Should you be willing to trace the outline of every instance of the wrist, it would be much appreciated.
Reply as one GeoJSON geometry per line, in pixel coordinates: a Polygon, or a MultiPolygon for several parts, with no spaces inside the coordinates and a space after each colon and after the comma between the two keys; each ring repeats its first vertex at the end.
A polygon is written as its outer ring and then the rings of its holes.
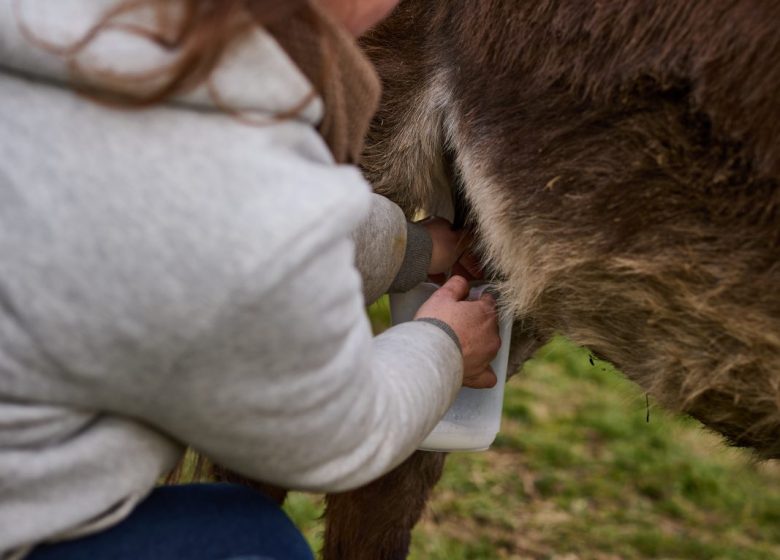
{"type": "Polygon", "coordinates": [[[406,292],[423,282],[427,279],[433,252],[433,241],[431,235],[425,227],[417,223],[407,222],[407,233],[405,254],[400,268],[387,292],[393,293],[406,292]]]}
{"type": "Polygon", "coordinates": [[[418,318],[413,320],[419,322],[425,322],[433,325],[439,328],[445,332],[453,341],[462,355],[462,347],[458,335],[450,325],[444,321],[436,318],[428,317],[418,318]]]}

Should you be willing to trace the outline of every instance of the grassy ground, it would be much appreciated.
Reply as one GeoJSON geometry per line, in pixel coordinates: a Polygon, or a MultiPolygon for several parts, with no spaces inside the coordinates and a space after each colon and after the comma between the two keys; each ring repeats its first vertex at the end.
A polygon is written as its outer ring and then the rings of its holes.
{"type": "MultiPolygon", "coordinates": [[[[502,433],[489,452],[452,454],[425,518],[415,531],[412,560],[543,559],[592,560],[653,558],[758,560],[780,559],[780,465],[755,465],[746,454],[726,449],[694,421],[675,418],[650,405],[650,422],[646,422],[646,398],[609,366],[596,360],[592,366],[587,352],[559,339],[544,347],[507,386],[502,433]]],[[[321,534],[321,497],[293,493],[286,508],[316,548],[321,534]]],[[[387,323],[383,307],[372,310],[377,330],[387,323]]]]}

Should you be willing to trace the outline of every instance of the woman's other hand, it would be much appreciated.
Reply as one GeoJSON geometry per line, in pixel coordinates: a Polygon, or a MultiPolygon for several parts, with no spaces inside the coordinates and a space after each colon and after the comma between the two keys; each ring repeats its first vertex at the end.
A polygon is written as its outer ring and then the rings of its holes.
{"type": "Polygon", "coordinates": [[[470,288],[468,281],[463,276],[453,276],[423,304],[415,315],[415,319],[432,318],[443,321],[453,329],[458,337],[461,347],[464,365],[463,386],[475,388],[492,388],[498,381],[490,365],[500,347],[501,341],[499,336],[498,319],[495,299],[486,291],[478,301],[466,301],[470,288]]]}
{"type": "Polygon", "coordinates": [[[469,249],[472,242],[472,235],[466,230],[454,231],[451,224],[443,218],[433,217],[419,223],[426,229],[432,240],[433,246],[431,262],[429,268],[428,273],[432,280],[440,284],[444,282],[448,274],[458,274],[470,280],[482,278],[482,271],[478,259],[469,249]]]}

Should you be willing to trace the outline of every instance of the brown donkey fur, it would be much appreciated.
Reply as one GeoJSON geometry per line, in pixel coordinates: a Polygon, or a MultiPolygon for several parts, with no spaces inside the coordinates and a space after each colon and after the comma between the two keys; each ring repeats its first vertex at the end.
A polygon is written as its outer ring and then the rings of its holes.
{"type": "MultiPolygon", "coordinates": [[[[613,363],[666,407],[693,415],[735,445],[752,447],[763,458],[780,458],[780,223],[777,218],[780,198],[780,2],[772,0],[526,0],[407,1],[364,43],[385,81],[385,100],[372,128],[365,169],[377,190],[399,203],[409,215],[420,209],[441,214],[451,211],[452,188],[468,201],[484,254],[522,325],[541,342],[559,332],[613,363]]],[[[442,466],[441,455],[419,453],[397,471],[366,488],[329,499],[326,560],[405,558],[409,533],[442,466]]],[[[529,348],[526,340],[514,357],[521,362],[529,348]]]]}

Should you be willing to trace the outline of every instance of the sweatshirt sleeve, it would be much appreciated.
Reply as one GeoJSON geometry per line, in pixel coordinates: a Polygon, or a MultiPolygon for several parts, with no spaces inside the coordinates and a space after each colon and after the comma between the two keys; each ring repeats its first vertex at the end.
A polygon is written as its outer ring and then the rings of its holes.
{"type": "Polygon", "coordinates": [[[432,241],[424,227],[407,221],[399,207],[385,197],[372,193],[369,213],[351,235],[355,245],[355,265],[362,278],[365,303],[370,305],[382,295],[389,292],[406,292],[426,279],[432,252],[432,241]]]}
{"type": "Polygon", "coordinates": [[[203,335],[207,350],[197,345],[181,360],[166,382],[154,391],[156,401],[146,408],[150,421],[237,473],[290,488],[323,491],[342,491],[365,484],[392,469],[412,453],[451,404],[462,381],[462,359],[458,347],[442,328],[423,322],[403,323],[374,338],[365,314],[359,275],[353,265],[354,245],[347,237],[333,244],[315,247],[292,267],[287,279],[259,298],[249,293],[233,298],[218,321],[203,335]]]}

